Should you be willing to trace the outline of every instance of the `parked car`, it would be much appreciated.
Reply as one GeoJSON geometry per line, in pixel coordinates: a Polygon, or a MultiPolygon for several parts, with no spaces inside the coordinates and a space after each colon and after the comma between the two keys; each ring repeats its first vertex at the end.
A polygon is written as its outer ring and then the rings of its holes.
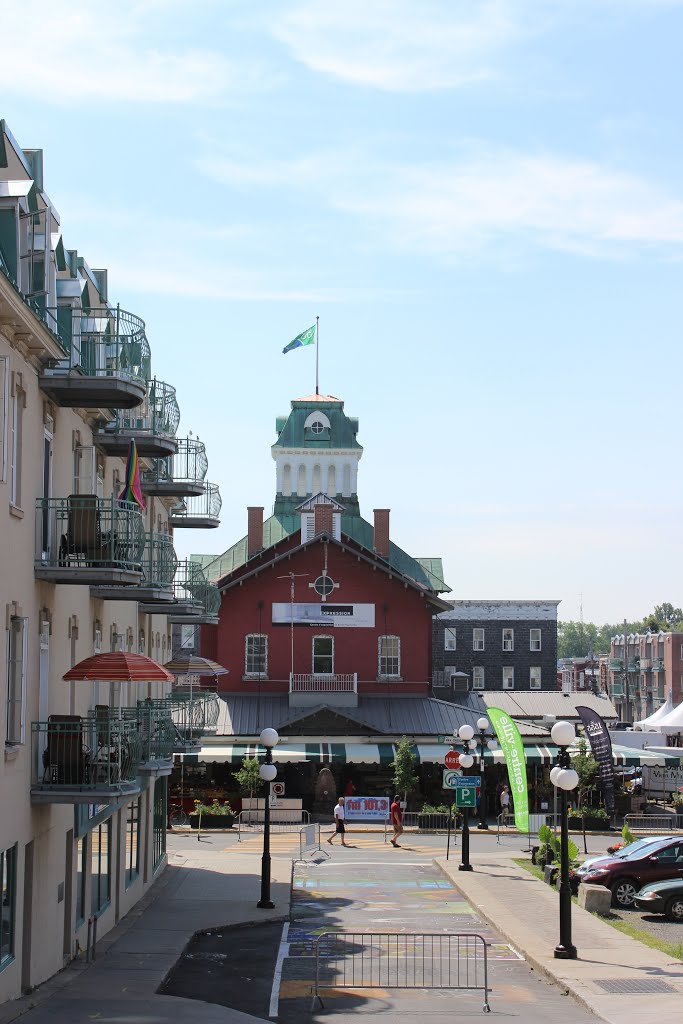
{"type": "Polygon", "coordinates": [[[676,878],[648,884],[635,896],[635,906],[641,911],[654,914],[664,914],[669,920],[683,922],[683,878],[676,878]]]}
{"type": "Polygon", "coordinates": [[[653,844],[660,843],[666,840],[671,840],[677,838],[673,836],[653,836],[639,839],[623,847],[613,854],[605,854],[590,858],[582,862],[575,872],[582,878],[597,865],[602,864],[615,859],[615,858],[622,859],[629,856],[633,856],[639,851],[653,844]]]}
{"type": "Polygon", "coordinates": [[[606,862],[596,865],[581,878],[582,883],[603,885],[612,891],[613,904],[622,908],[632,906],[636,895],[645,885],[667,879],[683,878],[683,838],[668,838],[659,842],[647,845],[628,856],[620,857],[615,856],[606,862]]]}

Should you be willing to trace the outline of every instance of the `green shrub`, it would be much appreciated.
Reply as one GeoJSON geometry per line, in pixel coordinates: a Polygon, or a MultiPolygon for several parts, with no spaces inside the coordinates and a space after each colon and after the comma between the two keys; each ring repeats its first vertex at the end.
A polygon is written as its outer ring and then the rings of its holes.
{"type": "Polygon", "coordinates": [[[209,815],[216,816],[234,816],[234,812],[228,800],[221,803],[215,798],[211,804],[205,804],[198,800],[194,800],[194,814],[205,816],[209,815]]]}

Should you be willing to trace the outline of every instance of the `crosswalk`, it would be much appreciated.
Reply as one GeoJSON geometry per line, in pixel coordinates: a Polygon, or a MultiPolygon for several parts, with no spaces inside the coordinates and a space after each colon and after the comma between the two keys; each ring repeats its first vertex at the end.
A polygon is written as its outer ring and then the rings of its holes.
{"type": "MultiPolygon", "coordinates": [[[[444,855],[446,850],[446,841],[444,836],[443,843],[436,844],[432,841],[425,841],[419,836],[403,836],[400,848],[395,850],[383,834],[371,833],[347,834],[347,845],[344,849],[337,838],[332,846],[328,844],[324,833],[321,841],[322,849],[334,856],[336,852],[348,857],[355,853],[385,854],[393,860],[399,860],[407,855],[428,859],[444,855]]],[[[299,834],[276,834],[270,836],[270,851],[272,856],[290,857],[298,857],[300,852],[299,834]]],[[[263,833],[244,838],[228,847],[231,853],[250,855],[263,852],[263,833]]],[[[455,851],[452,844],[451,851],[455,851]]]]}

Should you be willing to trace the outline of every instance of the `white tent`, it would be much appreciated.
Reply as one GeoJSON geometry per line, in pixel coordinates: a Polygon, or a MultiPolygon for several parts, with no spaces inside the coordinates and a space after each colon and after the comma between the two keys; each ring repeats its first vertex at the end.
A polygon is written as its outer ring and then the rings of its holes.
{"type": "Polygon", "coordinates": [[[683,702],[676,707],[669,714],[661,719],[656,725],[658,730],[666,735],[674,735],[678,733],[683,733],[683,702]]]}
{"type": "Polygon", "coordinates": [[[673,711],[674,707],[672,699],[670,695],[665,703],[661,705],[658,709],[645,719],[635,722],[633,727],[635,731],[654,732],[659,732],[659,723],[673,711]]]}

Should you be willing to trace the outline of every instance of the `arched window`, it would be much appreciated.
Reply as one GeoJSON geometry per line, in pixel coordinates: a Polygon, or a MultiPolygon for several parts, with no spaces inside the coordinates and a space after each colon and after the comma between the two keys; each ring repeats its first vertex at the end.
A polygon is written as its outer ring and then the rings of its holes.
{"type": "Polygon", "coordinates": [[[378,675],[379,679],[400,679],[401,674],[400,661],[400,638],[396,635],[378,636],[378,675]]]}
{"type": "Polygon", "coordinates": [[[290,496],[292,487],[292,476],[291,465],[288,463],[283,466],[282,492],[283,496],[290,496]]]}
{"type": "Polygon", "coordinates": [[[342,494],[345,496],[351,496],[351,467],[349,463],[345,463],[343,469],[343,475],[342,494]]]}
{"type": "Polygon", "coordinates": [[[145,633],[144,629],[139,629],[138,646],[138,653],[141,655],[145,655],[145,633]]]}
{"type": "Polygon", "coordinates": [[[302,463],[298,468],[297,496],[305,497],[307,493],[306,486],[306,467],[302,463]]]}
{"type": "Polygon", "coordinates": [[[326,492],[329,496],[333,496],[337,493],[336,472],[336,468],[334,465],[330,465],[328,469],[328,478],[326,492]]]}
{"type": "Polygon", "coordinates": [[[249,634],[245,636],[245,678],[267,678],[268,672],[268,637],[264,634],[249,634]]]}
{"type": "Polygon", "coordinates": [[[320,635],[312,637],[312,673],[315,675],[332,675],[334,672],[334,640],[332,636],[326,635],[320,635]]]}
{"type": "Polygon", "coordinates": [[[321,468],[319,464],[315,464],[313,468],[312,483],[312,493],[315,494],[319,493],[322,489],[321,474],[321,468]]]}

